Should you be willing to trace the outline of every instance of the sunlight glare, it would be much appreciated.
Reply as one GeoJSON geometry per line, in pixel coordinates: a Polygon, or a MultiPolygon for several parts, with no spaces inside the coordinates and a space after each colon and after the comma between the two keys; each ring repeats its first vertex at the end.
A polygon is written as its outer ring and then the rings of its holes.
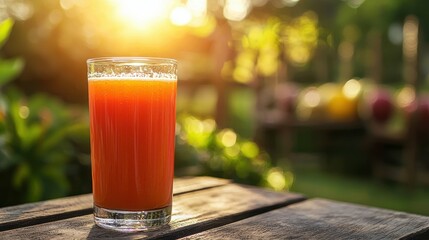
{"type": "Polygon", "coordinates": [[[187,5],[187,6],[190,10],[191,11],[193,16],[197,18],[201,18],[206,16],[207,12],[207,0],[188,0],[187,5]]]}
{"type": "Polygon", "coordinates": [[[240,21],[244,19],[247,15],[249,12],[251,6],[250,4],[250,0],[226,0],[223,12],[225,18],[232,21],[240,21]]]}
{"type": "Polygon", "coordinates": [[[284,189],[287,187],[287,183],[284,175],[282,170],[278,168],[273,168],[275,169],[270,170],[268,174],[267,179],[268,184],[276,190],[279,191],[284,189]]]}
{"type": "Polygon", "coordinates": [[[284,6],[291,7],[295,6],[299,1],[300,0],[282,0],[282,3],[284,6]]]}
{"type": "Polygon", "coordinates": [[[237,136],[235,132],[230,129],[224,129],[224,130],[219,133],[218,132],[217,139],[218,137],[218,142],[225,147],[231,147],[235,145],[237,140],[237,136]]]}
{"type": "Polygon", "coordinates": [[[115,5],[117,6],[117,10],[120,18],[124,20],[129,23],[133,24],[137,26],[143,26],[147,23],[151,23],[156,22],[168,17],[168,13],[170,9],[172,1],[170,0],[161,0],[157,1],[143,0],[114,0],[115,5]]]}
{"type": "Polygon", "coordinates": [[[184,26],[190,23],[192,19],[192,14],[188,7],[184,6],[179,6],[175,8],[174,8],[172,12],[171,11],[170,19],[173,24],[179,26],[184,26]]]}
{"type": "Polygon", "coordinates": [[[360,82],[355,79],[351,79],[347,81],[343,87],[342,91],[343,91],[344,96],[350,99],[353,99],[357,97],[361,91],[362,87],[360,83],[360,82]]]}

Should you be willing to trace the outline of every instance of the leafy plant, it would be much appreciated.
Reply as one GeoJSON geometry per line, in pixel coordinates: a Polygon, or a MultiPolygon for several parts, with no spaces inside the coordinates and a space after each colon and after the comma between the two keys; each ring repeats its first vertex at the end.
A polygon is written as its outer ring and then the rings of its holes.
{"type": "Polygon", "coordinates": [[[25,202],[64,196],[68,194],[71,188],[67,172],[68,168],[78,151],[73,143],[73,139],[79,139],[80,143],[86,136],[88,131],[87,120],[78,115],[74,116],[72,111],[57,100],[43,95],[37,95],[27,98],[15,90],[8,90],[5,99],[6,107],[4,123],[5,127],[0,134],[2,140],[0,149],[0,171],[4,179],[1,184],[5,188],[12,187],[11,191],[6,191],[6,200],[16,200],[17,192],[19,197],[18,201],[25,202]]]}
{"type": "MultiPolygon", "coordinates": [[[[0,59],[0,87],[5,84],[12,80],[20,73],[23,68],[24,64],[24,61],[20,58],[17,58],[13,59],[0,59]]],[[[12,19],[9,18],[0,23],[0,48],[4,45],[7,40],[14,23],[12,19]]]]}
{"type": "MultiPolygon", "coordinates": [[[[19,59],[6,60],[0,59],[0,186],[2,197],[1,206],[64,196],[74,191],[70,183],[71,179],[75,179],[79,171],[74,171],[77,167],[87,165],[89,170],[89,157],[78,149],[83,149],[85,145],[79,143],[87,143],[89,138],[88,133],[88,119],[84,110],[79,108],[74,109],[64,104],[57,99],[40,94],[29,97],[25,96],[16,89],[9,87],[6,90],[5,85],[18,75],[23,66],[23,61],[19,59]]],[[[13,24],[12,20],[8,19],[0,24],[0,46],[5,42],[13,24]]]]}
{"type": "Polygon", "coordinates": [[[293,182],[293,174],[289,171],[284,170],[273,166],[268,155],[260,149],[254,142],[240,138],[232,129],[217,129],[215,121],[212,119],[201,120],[188,115],[179,117],[177,126],[176,147],[176,173],[182,173],[181,169],[185,169],[183,175],[194,174],[208,175],[232,179],[237,182],[263,186],[278,190],[286,190],[290,188],[293,182]],[[186,169],[193,169],[191,173],[187,172],[186,169]]]}

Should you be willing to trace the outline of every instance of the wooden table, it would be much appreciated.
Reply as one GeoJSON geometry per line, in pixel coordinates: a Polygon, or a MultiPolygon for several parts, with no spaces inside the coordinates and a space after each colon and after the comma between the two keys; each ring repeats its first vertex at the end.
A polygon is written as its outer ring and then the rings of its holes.
{"type": "Polygon", "coordinates": [[[0,209],[0,239],[103,239],[107,238],[122,239],[173,239],[177,238],[192,239],[335,239],[429,239],[429,217],[420,216],[322,199],[307,199],[300,194],[275,192],[261,188],[237,184],[231,182],[227,180],[208,177],[193,177],[195,178],[176,179],[174,187],[174,202],[172,222],[168,225],[154,231],[129,234],[106,230],[94,225],[92,213],[92,198],[90,194],[16,206],[8,207],[0,209]]]}

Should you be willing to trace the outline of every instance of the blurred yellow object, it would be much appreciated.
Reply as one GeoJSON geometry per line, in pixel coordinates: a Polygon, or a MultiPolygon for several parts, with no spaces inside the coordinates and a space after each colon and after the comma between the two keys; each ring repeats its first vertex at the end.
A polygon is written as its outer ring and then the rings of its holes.
{"type": "Polygon", "coordinates": [[[327,103],[326,107],[326,111],[327,117],[329,120],[338,121],[349,121],[356,120],[357,114],[357,99],[355,98],[349,98],[344,95],[343,91],[337,91],[330,99],[327,103]]]}
{"type": "Polygon", "coordinates": [[[340,87],[338,84],[329,82],[331,83],[325,83],[321,85],[318,87],[318,91],[321,97],[321,104],[324,106],[326,106],[336,94],[336,93],[340,91],[340,87]]]}

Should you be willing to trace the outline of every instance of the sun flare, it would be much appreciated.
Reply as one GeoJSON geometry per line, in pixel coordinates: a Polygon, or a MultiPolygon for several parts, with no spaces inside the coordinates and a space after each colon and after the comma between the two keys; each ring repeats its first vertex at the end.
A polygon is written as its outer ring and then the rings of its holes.
{"type": "Polygon", "coordinates": [[[170,19],[173,24],[179,26],[183,26],[189,24],[192,19],[192,14],[189,9],[185,6],[178,6],[171,12],[170,19]]]}
{"type": "Polygon", "coordinates": [[[170,10],[172,6],[173,2],[172,0],[160,0],[156,1],[146,0],[113,0],[115,6],[117,10],[118,16],[119,18],[128,23],[136,26],[143,27],[148,24],[152,24],[163,20],[168,17],[170,10]]]}

